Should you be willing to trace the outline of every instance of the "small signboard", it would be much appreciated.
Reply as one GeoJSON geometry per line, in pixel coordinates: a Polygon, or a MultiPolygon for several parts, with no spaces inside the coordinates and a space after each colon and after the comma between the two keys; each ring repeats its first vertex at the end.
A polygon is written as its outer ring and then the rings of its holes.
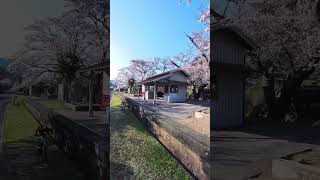
{"type": "Polygon", "coordinates": [[[109,90],[110,92],[109,86],[110,82],[109,77],[107,74],[108,73],[103,72],[103,79],[102,92],[103,90],[102,95],[102,97],[101,108],[105,110],[110,106],[110,95],[109,90]]]}

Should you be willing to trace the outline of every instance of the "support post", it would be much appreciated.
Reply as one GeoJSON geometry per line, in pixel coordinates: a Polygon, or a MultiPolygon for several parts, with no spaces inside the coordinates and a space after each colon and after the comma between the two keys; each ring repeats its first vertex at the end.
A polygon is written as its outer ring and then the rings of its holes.
{"type": "Polygon", "coordinates": [[[153,104],[156,105],[157,91],[156,81],[154,84],[154,99],[153,104]]]}
{"type": "Polygon", "coordinates": [[[110,80],[109,76],[106,72],[102,72],[103,79],[102,82],[102,103],[101,101],[102,108],[106,108],[106,109],[110,106],[109,102],[110,98],[110,87],[109,89],[110,80]]]}
{"type": "Polygon", "coordinates": [[[171,85],[170,83],[168,89],[169,87],[168,92],[167,104],[168,103],[170,103],[170,97],[171,89],[171,85]]]}
{"type": "Polygon", "coordinates": [[[110,87],[109,89],[110,83],[110,78],[106,71],[104,71],[103,74],[103,84],[104,82],[103,91],[104,94],[103,95],[106,101],[104,102],[106,107],[107,124],[107,128],[109,128],[110,118],[110,103],[112,94],[111,96],[110,91],[110,87]]]}
{"type": "Polygon", "coordinates": [[[32,85],[29,85],[29,97],[33,96],[32,95],[32,85]]]}
{"type": "Polygon", "coordinates": [[[93,88],[92,83],[93,76],[93,72],[91,69],[89,77],[89,95],[88,110],[89,108],[88,115],[89,117],[93,117],[92,104],[93,104],[92,101],[93,88]]]}
{"type": "Polygon", "coordinates": [[[59,100],[64,101],[64,86],[61,82],[61,84],[59,84],[58,89],[58,96],[59,100]]]}

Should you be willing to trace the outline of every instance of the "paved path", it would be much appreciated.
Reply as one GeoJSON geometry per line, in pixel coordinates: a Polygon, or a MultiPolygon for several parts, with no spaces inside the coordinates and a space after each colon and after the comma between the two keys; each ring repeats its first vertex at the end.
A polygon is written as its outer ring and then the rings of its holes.
{"type": "Polygon", "coordinates": [[[130,97],[143,106],[148,108],[156,113],[160,116],[167,119],[181,120],[185,120],[189,117],[191,117],[193,112],[201,111],[210,109],[209,102],[210,101],[202,101],[200,104],[200,100],[198,103],[193,102],[187,103],[166,103],[163,101],[157,101],[157,105],[153,105],[153,100],[144,100],[141,98],[134,97],[130,97]]]}
{"type": "MultiPolygon", "coordinates": [[[[278,137],[272,137],[272,136],[239,130],[227,131],[221,130],[217,131],[211,132],[212,137],[211,142],[211,172],[216,180],[229,180],[247,179],[248,177],[256,175],[260,173],[258,169],[259,163],[262,160],[278,158],[315,148],[319,145],[312,144],[308,144],[278,137]]],[[[295,135],[291,135],[292,138],[295,135]]],[[[269,131],[273,131],[269,129],[269,131]]]]}
{"type": "Polygon", "coordinates": [[[4,133],[4,116],[5,106],[8,101],[10,101],[10,95],[6,95],[0,94],[0,179],[5,179],[8,175],[8,169],[6,157],[5,153],[3,150],[3,145],[4,139],[3,135],[4,133]]]}
{"type": "Polygon", "coordinates": [[[107,116],[105,111],[97,111],[93,112],[93,114],[94,116],[89,118],[88,116],[88,112],[84,112],[76,111],[77,112],[71,111],[57,111],[60,113],[76,122],[85,126],[91,130],[92,131],[104,137],[108,137],[107,124],[107,116]]]}

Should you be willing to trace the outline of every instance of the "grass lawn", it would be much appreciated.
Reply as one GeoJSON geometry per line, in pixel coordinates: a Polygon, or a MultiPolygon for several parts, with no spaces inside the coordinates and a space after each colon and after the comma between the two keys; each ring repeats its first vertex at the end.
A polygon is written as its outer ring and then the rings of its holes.
{"type": "MultiPolygon", "coordinates": [[[[63,101],[57,100],[45,100],[42,98],[33,96],[32,98],[31,96],[31,99],[37,101],[42,104],[51,109],[58,110],[73,110],[69,107],[65,106],[63,101]]],[[[24,101],[24,100],[29,97],[26,96],[18,96],[20,100],[20,101],[24,101]]]]}
{"type": "Polygon", "coordinates": [[[158,180],[167,179],[178,180],[191,179],[190,175],[186,172],[157,140],[149,133],[135,116],[130,112],[126,111],[125,113],[120,110],[121,98],[117,95],[113,95],[111,105],[112,107],[111,114],[111,175],[112,179],[160,179],[158,180]]]}
{"type": "Polygon", "coordinates": [[[66,158],[64,154],[54,145],[49,141],[48,152],[48,166],[47,166],[40,162],[40,159],[36,152],[35,145],[36,147],[36,141],[35,132],[38,125],[31,115],[24,106],[16,106],[9,104],[6,109],[5,130],[5,147],[8,157],[9,169],[9,173],[17,179],[44,180],[82,180],[84,179],[81,173],[74,166],[70,160],[66,158]]]}
{"type": "Polygon", "coordinates": [[[72,109],[66,106],[65,106],[63,101],[55,100],[40,100],[39,102],[47,107],[51,109],[58,110],[72,110],[72,109]]]}

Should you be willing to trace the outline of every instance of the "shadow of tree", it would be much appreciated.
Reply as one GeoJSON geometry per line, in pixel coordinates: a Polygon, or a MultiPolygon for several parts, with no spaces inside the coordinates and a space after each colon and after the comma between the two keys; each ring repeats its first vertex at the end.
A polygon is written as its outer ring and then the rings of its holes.
{"type": "Polygon", "coordinates": [[[74,168],[72,162],[67,159],[64,155],[52,142],[48,141],[48,163],[47,165],[41,162],[40,157],[37,153],[36,148],[36,137],[27,137],[14,141],[6,142],[5,150],[7,154],[9,166],[9,173],[13,176],[18,180],[44,180],[42,179],[50,180],[54,180],[58,179],[63,180],[84,180],[83,176],[81,172],[74,168]]]}
{"type": "Polygon", "coordinates": [[[111,171],[110,171],[112,175],[111,178],[112,179],[116,180],[121,179],[133,179],[134,175],[133,168],[125,164],[113,162],[111,160],[111,171]]]}

